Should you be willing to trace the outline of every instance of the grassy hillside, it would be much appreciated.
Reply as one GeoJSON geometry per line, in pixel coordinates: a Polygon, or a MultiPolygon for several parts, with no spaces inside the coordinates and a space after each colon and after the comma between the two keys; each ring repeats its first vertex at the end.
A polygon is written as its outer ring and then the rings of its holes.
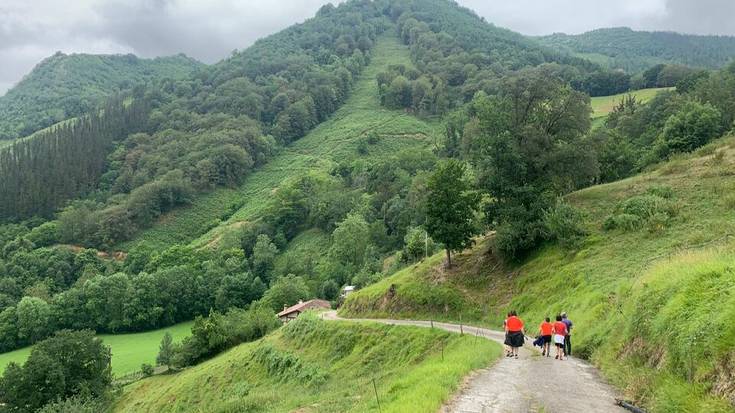
{"type": "Polygon", "coordinates": [[[350,296],[342,310],[342,315],[458,319],[499,328],[506,310],[516,308],[530,326],[535,326],[545,317],[567,310],[576,327],[573,342],[576,354],[589,358],[603,368],[603,372],[631,398],[657,412],[682,411],[732,411],[726,400],[734,400],[731,371],[734,358],[732,316],[735,306],[732,298],[735,222],[735,137],[728,137],[700,149],[697,153],[672,160],[647,173],[615,183],[593,187],[568,195],[567,200],[584,212],[589,235],[578,251],[566,251],[555,245],[547,245],[519,264],[499,263],[491,252],[492,236],[480,240],[475,248],[457,257],[457,266],[448,271],[441,268],[441,253],[350,296]],[[651,208],[649,218],[639,223],[639,228],[605,230],[607,218],[635,208],[651,208]],[[389,293],[390,286],[395,284],[395,296],[389,293]]]}
{"type": "Polygon", "coordinates": [[[305,136],[284,149],[267,164],[247,177],[239,188],[221,188],[198,198],[189,206],[172,211],[161,218],[155,226],[141,233],[135,240],[122,244],[117,248],[124,250],[144,241],[160,249],[176,243],[194,242],[195,246],[202,246],[216,240],[229,229],[238,226],[240,222],[255,220],[262,214],[271,193],[288,178],[298,176],[307,171],[328,170],[338,162],[362,157],[375,159],[388,156],[402,149],[425,148],[436,142],[441,131],[437,123],[424,121],[405,112],[389,110],[380,106],[376,81],[376,75],[392,64],[410,65],[408,50],[394,36],[386,35],[379,39],[373,51],[371,63],[366,67],[345,104],[328,119],[305,136]],[[360,155],[357,151],[357,143],[370,132],[376,132],[381,138],[379,143],[370,146],[367,155],[360,155]]]}
{"type": "Polygon", "coordinates": [[[189,76],[204,65],[183,55],[150,59],[140,59],[133,55],[99,55],[77,54],[67,55],[58,53],[45,59],[40,63],[16,85],[0,98],[0,140],[16,138],[27,135],[58,122],[87,112],[115,92],[155,78],[165,78],[179,79],[189,76]]]}
{"type": "MultiPolygon", "coordinates": [[[[115,375],[123,375],[140,370],[141,364],[146,363],[154,365],[160,342],[166,332],[170,332],[175,342],[179,341],[190,334],[192,322],[186,322],[161,329],[141,333],[121,334],[114,335],[108,334],[99,336],[105,344],[110,346],[112,354],[112,370],[115,375]]],[[[11,352],[0,354],[0,373],[4,370],[8,363],[13,362],[21,364],[26,360],[31,350],[31,346],[11,352]]]]}
{"type": "Polygon", "coordinates": [[[428,329],[357,323],[323,321],[314,316],[303,316],[277,332],[257,342],[241,345],[211,360],[174,375],[159,376],[143,380],[125,388],[122,395],[112,408],[113,412],[227,412],[236,411],[259,412],[364,412],[378,410],[375,394],[377,390],[381,412],[436,412],[471,370],[484,366],[500,355],[500,346],[489,341],[428,329]]]}
{"type": "Polygon", "coordinates": [[[545,45],[572,53],[580,57],[589,59],[605,67],[623,69],[632,73],[638,72],[657,64],[666,63],[681,64],[693,67],[720,68],[732,61],[735,56],[735,37],[727,36],[706,36],[682,34],[670,32],[656,32],[636,31],[624,27],[599,29],[577,35],[555,34],[537,38],[545,45]]]}

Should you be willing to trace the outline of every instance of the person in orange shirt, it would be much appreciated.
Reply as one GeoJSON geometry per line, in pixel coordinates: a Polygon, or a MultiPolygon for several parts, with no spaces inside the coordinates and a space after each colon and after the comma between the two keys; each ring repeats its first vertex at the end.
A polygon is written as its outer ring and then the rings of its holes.
{"type": "Polygon", "coordinates": [[[545,355],[550,358],[550,345],[552,338],[553,330],[553,326],[551,322],[549,317],[546,317],[544,322],[541,323],[539,330],[539,334],[542,339],[542,356],[545,355]]]}
{"type": "Polygon", "coordinates": [[[561,314],[556,316],[556,321],[553,325],[553,337],[557,352],[555,359],[563,360],[564,354],[564,343],[565,337],[567,333],[567,328],[566,324],[562,320],[561,314]]]}
{"type": "Polygon", "coordinates": [[[513,353],[512,354],[512,349],[507,327],[507,321],[510,316],[511,316],[511,312],[508,312],[503,322],[503,328],[505,332],[505,337],[504,341],[506,354],[506,357],[512,357],[513,353]]]}
{"type": "Polygon", "coordinates": [[[515,311],[511,311],[511,315],[506,320],[505,326],[509,344],[511,348],[512,354],[517,360],[518,357],[518,348],[523,346],[525,339],[524,324],[522,320],[517,317],[517,313],[515,311]]]}

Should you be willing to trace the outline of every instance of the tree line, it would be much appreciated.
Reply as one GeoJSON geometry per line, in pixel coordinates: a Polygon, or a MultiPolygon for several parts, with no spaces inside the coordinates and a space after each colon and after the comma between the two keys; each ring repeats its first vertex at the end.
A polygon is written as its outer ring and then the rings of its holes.
{"type": "Polygon", "coordinates": [[[49,217],[68,199],[88,194],[94,191],[102,174],[105,170],[108,152],[114,143],[142,127],[148,114],[147,102],[139,98],[128,99],[123,95],[110,100],[101,110],[57,126],[27,139],[19,140],[10,147],[0,151],[0,220],[5,220],[35,216],[49,217]]]}

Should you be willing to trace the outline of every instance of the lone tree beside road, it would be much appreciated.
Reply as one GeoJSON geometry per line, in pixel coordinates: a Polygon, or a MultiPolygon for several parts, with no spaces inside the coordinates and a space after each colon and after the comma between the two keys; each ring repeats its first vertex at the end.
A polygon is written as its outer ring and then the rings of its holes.
{"type": "Polygon", "coordinates": [[[473,223],[479,204],[480,196],[478,192],[474,191],[466,176],[466,168],[465,163],[451,159],[440,164],[428,182],[427,212],[426,229],[431,237],[445,246],[447,258],[447,266],[451,268],[451,253],[465,249],[473,244],[472,237],[479,233],[477,226],[473,223]]]}

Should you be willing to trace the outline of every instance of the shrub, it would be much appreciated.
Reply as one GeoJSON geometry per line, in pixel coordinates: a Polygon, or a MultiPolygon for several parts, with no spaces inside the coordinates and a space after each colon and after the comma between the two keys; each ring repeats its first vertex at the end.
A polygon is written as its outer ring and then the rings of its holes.
{"type": "Polygon", "coordinates": [[[639,229],[642,223],[641,218],[635,215],[629,214],[619,214],[617,215],[613,215],[608,217],[604,223],[604,227],[606,230],[619,229],[626,231],[639,229]]]}
{"type": "Polygon", "coordinates": [[[149,377],[153,375],[154,373],[154,367],[151,365],[147,363],[143,363],[141,366],[141,371],[144,377],[149,377]]]}
{"type": "Polygon", "coordinates": [[[682,152],[689,152],[700,147],[705,145],[721,132],[721,121],[722,117],[720,111],[709,103],[702,104],[691,101],[685,104],[677,113],[673,115],[666,121],[662,135],[668,149],[671,153],[682,152]]]}
{"type": "Polygon", "coordinates": [[[647,193],[651,195],[657,196],[666,199],[672,199],[674,195],[674,191],[670,186],[666,185],[653,185],[647,189],[647,193]]]}
{"type": "Polygon", "coordinates": [[[664,187],[653,187],[648,190],[649,193],[632,197],[618,204],[615,213],[607,218],[602,227],[607,230],[618,229],[626,231],[639,229],[646,224],[651,232],[659,232],[668,225],[669,221],[677,214],[677,205],[669,199],[650,193],[657,192],[668,197],[673,196],[673,191],[664,187]]]}
{"type": "Polygon", "coordinates": [[[97,399],[86,397],[77,396],[50,403],[49,403],[35,413],[97,413],[105,411],[105,401],[101,399],[97,399]]]}
{"type": "Polygon", "coordinates": [[[547,210],[544,214],[544,224],[546,228],[548,238],[557,241],[563,248],[570,249],[577,248],[588,234],[583,225],[583,216],[579,211],[567,203],[560,200],[553,209],[547,210]]]}

